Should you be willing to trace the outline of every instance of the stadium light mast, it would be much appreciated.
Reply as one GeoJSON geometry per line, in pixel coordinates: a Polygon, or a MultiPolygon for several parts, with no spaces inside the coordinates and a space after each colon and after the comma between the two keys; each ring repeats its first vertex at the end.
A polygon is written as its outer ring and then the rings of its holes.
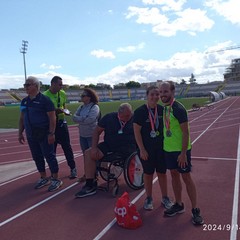
{"type": "Polygon", "coordinates": [[[26,68],[25,54],[27,53],[28,41],[22,40],[22,49],[21,47],[20,51],[23,55],[23,59],[24,67],[25,81],[27,79],[26,68]]]}

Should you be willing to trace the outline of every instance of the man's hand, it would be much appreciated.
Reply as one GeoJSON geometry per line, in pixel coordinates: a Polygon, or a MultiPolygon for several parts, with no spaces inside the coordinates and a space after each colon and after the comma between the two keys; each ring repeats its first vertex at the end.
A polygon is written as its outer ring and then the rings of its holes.
{"type": "Polygon", "coordinates": [[[25,140],[25,139],[22,133],[20,135],[19,133],[18,140],[20,144],[24,144],[25,140]]]}
{"type": "Polygon", "coordinates": [[[181,168],[186,168],[188,164],[187,162],[187,158],[186,153],[181,152],[181,153],[178,157],[178,161],[177,159],[178,163],[178,166],[181,168]]]}
{"type": "Polygon", "coordinates": [[[60,108],[56,108],[58,109],[55,109],[56,114],[64,113],[64,110],[60,108]]]}

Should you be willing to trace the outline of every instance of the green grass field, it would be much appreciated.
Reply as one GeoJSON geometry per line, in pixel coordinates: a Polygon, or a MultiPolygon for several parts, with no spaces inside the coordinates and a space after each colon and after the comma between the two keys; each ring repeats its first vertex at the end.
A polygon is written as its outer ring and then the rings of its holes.
{"type": "MultiPolygon", "coordinates": [[[[18,128],[18,122],[20,111],[19,106],[8,106],[4,107],[0,107],[0,113],[1,119],[0,124],[0,128],[18,128]]],[[[103,117],[106,113],[112,112],[117,110],[120,104],[124,102],[125,101],[116,101],[112,102],[100,102],[99,104],[101,111],[103,117]]],[[[202,106],[208,102],[208,98],[188,98],[186,99],[177,99],[187,108],[185,109],[190,109],[193,103],[197,103],[201,105],[202,106]]],[[[138,107],[146,102],[147,101],[141,100],[136,100],[132,101],[128,101],[132,106],[134,110],[138,107]]],[[[76,103],[72,104],[68,104],[67,106],[69,110],[73,113],[77,110],[78,106],[82,103],[76,103]]],[[[68,125],[76,124],[72,121],[71,117],[67,117],[68,125]]]]}

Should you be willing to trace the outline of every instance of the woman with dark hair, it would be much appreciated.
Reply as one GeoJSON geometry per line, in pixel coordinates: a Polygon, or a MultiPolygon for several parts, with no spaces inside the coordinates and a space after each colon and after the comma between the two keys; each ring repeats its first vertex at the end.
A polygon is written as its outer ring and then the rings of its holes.
{"type": "Polygon", "coordinates": [[[144,185],[146,192],[146,198],[144,204],[144,209],[149,210],[153,209],[152,187],[153,177],[154,173],[156,172],[158,180],[162,195],[161,204],[167,209],[171,208],[172,204],[168,196],[167,186],[166,163],[165,165],[163,146],[163,107],[158,104],[160,97],[159,90],[157,86],[151,86],[147,89],[146,94],[147,100],[145,104],[136,109],[134,113],[134,122],[133,124],[135,137],[138,147],[138,152],[140,157],[144,172],[144,185]]]}
{"type": "MultiPolygon", "coordinates": [[[[79,124],[79,129],[80,145],[84,156],[85,150],[86,150],[92,146],[92,135],[93,131],[97,125],[100,114],[100,109],[98,105],[98,97],[96,93],[93,89],[88,88],[84,88],[84,89],[81,95],[81,100],[83,104],[79,106],[77,110],[73,116],[73,121],[79,124]]],[[[85,181],[85,180],[85,175],[78,180],[81,182],[85,181]]]]}

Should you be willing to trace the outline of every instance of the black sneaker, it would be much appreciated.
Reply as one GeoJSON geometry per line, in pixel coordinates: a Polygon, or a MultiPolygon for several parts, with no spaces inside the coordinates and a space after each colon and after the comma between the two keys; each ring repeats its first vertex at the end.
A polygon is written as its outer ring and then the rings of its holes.
{"type": "Polygon", "coordinates": [[[77,193],[75,195],[76,198],[81,198],[89,196],[96,194],[97,188],[96,184],[93,184],[93,186],[90,186],[84,185],[81,190],[77,193]]]}
{"type": "Polygon", "coordinates": [[[58,189],[62,186],[63,182],[59,179],[54,179],[53,177],[51,180],[51,184],[48,189],[49,193],[50,192],[54,191],[58,189]]]}
{"type": "Polygon", "coordinates": [[[196,208],[192,209],[192,221],[194,225],[201,225],[205,222],[204,221],[200,214],[200,210],[199,208],[196,208]]]}
{"type": "Polygon", "coordinates": [[[39,189],[45,186],[50,184],[50,180],[47,178],[40,178],[37,182],[34,188],[37,189],[39,189]]]}
{"type": "Polygon", "coordinates": [[[164,211],[164,215],[172,217],[171,216],[177,215],[175,214],[179,213],[183,213],[185,211],[183,202],[182,205],[180,205],[177,203],[175,203],[171,208],[164,211]]]}

